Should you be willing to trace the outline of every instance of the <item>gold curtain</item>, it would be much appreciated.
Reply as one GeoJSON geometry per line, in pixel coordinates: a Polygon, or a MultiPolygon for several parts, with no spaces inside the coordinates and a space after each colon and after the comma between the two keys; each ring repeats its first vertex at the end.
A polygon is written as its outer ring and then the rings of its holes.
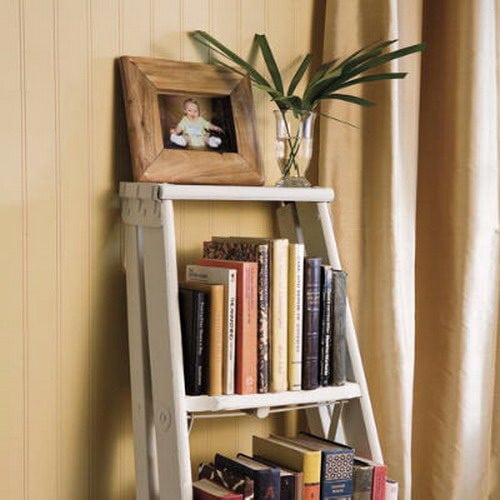
{"type": "Polygon", "coordinates": [[[425,1],[381,0],[333,0],[327,3],[325,18],[324,60],[346,55],[363,45],[382,39],[398,38],[401,46],[424,40],[430,45],[422,57],[413,55],[393,63],[393,67],[409,73],[405,80],[367,85],[361,92],[378,105],[363,111],[350,104],[332,104],[324,111],[358,128],[325,119],[321,122],[321,148],[318,177],[321,185],[334,187],[337,196],[333,208],[340,253],[349,276],[349,293],[384,455],[391,476],[400,482],[400,499],[500,499],[499,391],[500,356],[495,356],[497,348],[498,271],[497,266],[498,211],[498,95],[496,7],[494,0],[425,1]]]}

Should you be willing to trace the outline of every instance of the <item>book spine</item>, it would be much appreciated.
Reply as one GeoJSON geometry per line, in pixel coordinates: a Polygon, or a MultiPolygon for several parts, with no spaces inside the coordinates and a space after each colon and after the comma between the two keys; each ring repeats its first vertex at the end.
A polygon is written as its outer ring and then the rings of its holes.
{"type": "Polygon", "coordinates": [[[257,392],[257,266],[253,262],[251,266],[244,266],[243,269],[241,283],[238,287],[239,291],[237,298],[237,308],[238,314],[237,325],[241,325],[241,328],[237,327],[236,348],[236,393],[241,394],[251,394],[257,392]]]}
{"type": "Polygon", "coordinates": [[[351,498],[353,491],[353,469],[354,451],[351,449],[344,451],[322,451],[322,458],[321,495],[322,500],[351,498]]]}
{"type": "Polygon", "coordinates": [[[287,371],[288,365],[287,358],[288,344],[287,340],[288,334],[288,329],[287,325],[288,315],[288,249],[289,243],[287,239],[274,239],[272,245],[271,282],[272,297],[271,302],[272,309],[271,316],[271,391],[274,392],[286,391],[288,383],[287,376],[287,371]]]}
{"type": "Polygon", "coordinates": [[[321,292],[320,315],[320,378],[319,382],[321,386],[330,386],[332,357],[331,353],[332,347],[331,331],[332,325],[332,268],[328,265],[321,265],[321,292]]]}
{"type": "Polygon", "coordinates": [[[288,292],[288,389],[292,391],[301,389],[302,385],[302,335],[303,313],[303,295],[304,273],[304,259],[305,255],[304,244],[299,244],[291,243],[289,247],[289,269],[288,292]]]}
{"type": "Polygon", "coordinates": [[[221,395],[223,389],[222,385],[223,365],[223,340],[224,300],[224,285],[212,285],[210,294],[209,329],[208,358],[208,395],[221,395]]]}
{"type": "Polygon", "coordinates": [[[374,500],[385,500],[386,496],[387,466],[382,464],[378,464],[374,466],[373,473],[372,498],[374,500]]]}
{"type": "Polygon", "coordinates": [[[372,496],[373,466],[362,464],[358,464],[354,463],[353,486],[353,500],[371,500],[372,496]]]}
{"type": "Polygon", "coordinates": [[[398,500],[398,485],[397,481],[389,479],[387,479],[386,482],[386,493],[385,500],[398,500]]]}
{"type": "Polygon", "coordinates": [[[334,270],[332,282],[333,303],[332,336],[333,343],[332,352],[332,374],[331,381],[333,385],[343,385],[346,381],[346,359],[347,355],[346,348],[346,286],[347,274],[342,270],[334,270]]]}
{"type": "Polygon", "coordinates": [[[257,353],[257,371],[258,375],[257,382],[257,388],[259,393],[265,393],[269,391],[269,309],[270,305],[269,288],[270,284],[269,265],[269,245],[258,245],[258,305],[257,328],[258,332],[257,337],[258,346],[257,353]]]}
{"type": "Polygon", "coordinates": [[[190,290],[181,288],[179,291],[180,301],[181,328],[183,340],[183,348],[185,387],[186,394],[191,395],[200,395],[206,393],[207,367],[206,359],[207,335],[206,327],[207,321],[207,312],[208,294],[203,292],[190,290]]]}
{"type": "Polygon", "coordinates": [[[227,311],[228,317],[228,322],[227,335],[224,347],[225,347],[224,358],[225,367],[224,372],[224,384],[225,394],[232,395],[235,391],[235,376],[236,354],[236,330],[237,322],[236,318],[237,312],[237,275],[236,270],[231,270],[228,287],[228,307],[227,311]]]}
{"type": "Polygon", "coordinates": [[[319,385],[319,333],[320,311],[320,274],[321,258],[317,257],[306,257],[304,265],[304,300],[303,345],[302,368],[302,389],[316,389],[319,385]]]}

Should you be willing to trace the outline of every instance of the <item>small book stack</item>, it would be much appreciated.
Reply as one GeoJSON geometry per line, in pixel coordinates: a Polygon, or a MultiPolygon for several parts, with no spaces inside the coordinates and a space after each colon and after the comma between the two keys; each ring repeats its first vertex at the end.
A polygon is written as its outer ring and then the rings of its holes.
{"type": "Polygon", "coordinates": [[[357,456],[351,447],[307,433],[300,433],[294,437],[287,437],[276,435],[265,437],[253,436],[252,445],[252,456],[240,453],[233,458],[216,453],[213,463],[202,463],[199,469],[199,480],[193,484],[194,498],[233,498],[263,500],[269,498],[277,500],[346,500],[350,499],[363,500],[380,500],[386,498],[386,480],[392,491],[397,491],[397,483],[387,479],[386,466],[357,456]],[[222,488],[219,496],[199,496],[198,491],[200,482],[222,488]]]}
{"type": "Polygon", "coordinates": [[[320,257],[305,256],[304,245],[281,238],[270,239],[231,237],[215,237],[203,243],[203,254],[197,262],[187,266],[185,275],[179,285],[179,302],[185,373],[186,395],[247,394],[316,389],[321,386],[342,385],[346,380],[346,273],[322,262],[320,257]]]}

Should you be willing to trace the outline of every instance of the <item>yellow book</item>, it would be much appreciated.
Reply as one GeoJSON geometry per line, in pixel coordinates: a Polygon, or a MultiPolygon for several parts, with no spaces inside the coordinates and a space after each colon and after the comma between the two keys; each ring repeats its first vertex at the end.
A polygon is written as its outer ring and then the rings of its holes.
{"type": "Polygon", "coordinates": [[[270,460],[278,464],[303,473],[304,493],[304,498],[311,500],[319,500],[320,488],[321,464],[321,452],[309,449],[305,447],[288,442],[286,439],[279,436],[271,436],[267,438],[262,438],[254,435],[252,439],[253,455],[256,457],[261,457],[265,459],[270,460]]]}

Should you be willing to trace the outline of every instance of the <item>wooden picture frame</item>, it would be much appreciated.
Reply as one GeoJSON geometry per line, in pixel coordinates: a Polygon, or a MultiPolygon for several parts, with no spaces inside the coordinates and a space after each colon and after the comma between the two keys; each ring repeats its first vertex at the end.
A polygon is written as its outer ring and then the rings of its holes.
{"type": "MultiPolygon", "coordinates": [[[[230,70],[209,64],[171,61],[162,59],[124,56],[120,58],[120,64],[134,180],[145,182],[162,182],[192,184],[263,185],[264,178],[258,146],[250,80],[230,70]],[[164,103],[178,103],[176,111],[179,116],[190,105],[185,103],[193,98],[209,103],[223,103],[225,118],[233,136],[231,148],[217,151],[211,149],[212,142],[204,138],[205,144],[189,149],[191,143],[188,135],[188,146],[169,145],[166,137],[179,142],[174,136],[177,132],[175,128],[165,129],[165,124],[171,110],[164,110],[164,103]]],[[[203,116],[197,103],[199,115],[203,116]]]]}

